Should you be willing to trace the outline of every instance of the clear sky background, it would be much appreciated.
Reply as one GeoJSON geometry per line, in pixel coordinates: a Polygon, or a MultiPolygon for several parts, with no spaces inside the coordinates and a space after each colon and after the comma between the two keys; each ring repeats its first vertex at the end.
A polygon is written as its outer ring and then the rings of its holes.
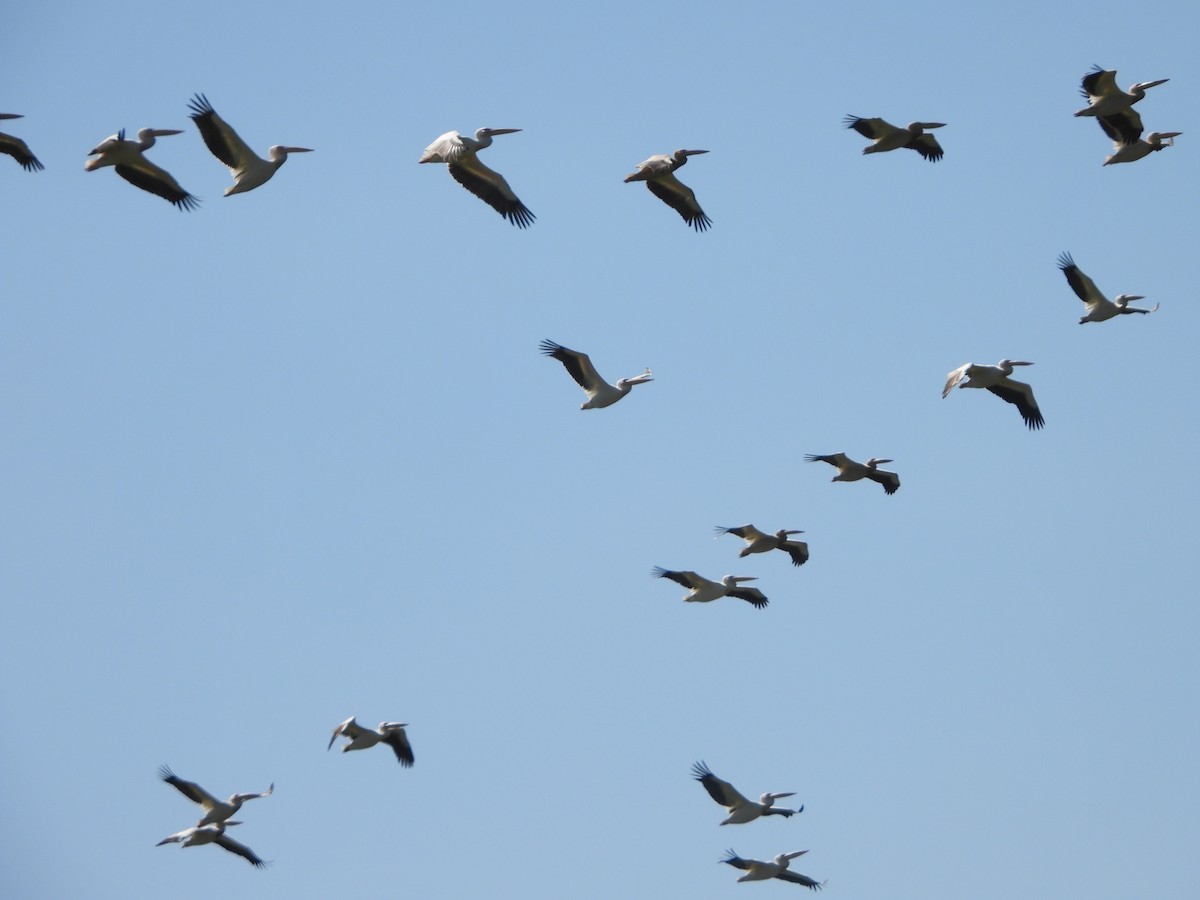
{"type": "Polygon", "coordinates": [[[1195,361],[1200,7],[1192,3],[543,4],[416,4],[23,4],[7,10],[0,40],[0,109],[47,167],[33,175],[0,157],[0,379],[3,587],[0,884],[9,898],[297,898],[364,892],[425,898],[714,898],[803,893],[795,884],[738,885],[719,857],[810,850],[793,864],[837,899],[1192,898],[1200,881],[1197,686],[1195,361]],[[1100,167],[1112,145],[1080,109],[1079,80],[1095,62],[1118,71],[1120,85],[1169,76],[1139,106],[1149,130],[1185,132],[1175,147],[1128,166],[1100,167]],[[521,232],[418,156],[439,133],[520,127],[484,153],[539,219],[521,232]],[[162,763],[219,794],[277,788],[245,807],[234,835],[274,864],[261,872],[219,849],[153,846],[199,816],[155,771],[162,763]],[[222,198],[229,179],[187,119],[187,100],[199,90],[260,154],[275,143],[312,147],[254,193],[222,198]],[[190,214],[82,163],[105,135],[145,127],[185,129],[150,152],[204,203],[190,214]],[[640,185],[620,181],[641,159],[680,147],[708,149],[681,173],[715,224],[698,235],[640,185]],[[939,392],[951,368],[1023,358],[1047,425],[1031,434],[1014,408],[982,391],[939,392]],[[536,347],[544,337],[587,352],[610,381],[652,366],[656,379],[610,409],[580,412],[583,392],[536,347]],[[688,775],[699,758],[747,793],[795,790],[803,815],[718,828],[724,813],[688,775]],[[864,139],[840,125],[843,115],[946,122],[938,165],[905,151],[863,158],[864,139]],[[758,577],[771,606],[682,604],[682,587],[650,576],[652,566],[758,577]],[[1066,250],[1106,293],[1143,293],[1159,313],[1089,326],[1054,260],[1066,250]],[[331,728],[350,715],[409,722],[417,766],[403,771],[387,750],[325,752],[331,728]],[[894,497],[870,483],[836,484],[805,452],[892,457],[904,484],[894,497]],[[712,527],[805,528],[813,558],[798,570],[780,553],[737,560],[740,542],[712,527]]]}

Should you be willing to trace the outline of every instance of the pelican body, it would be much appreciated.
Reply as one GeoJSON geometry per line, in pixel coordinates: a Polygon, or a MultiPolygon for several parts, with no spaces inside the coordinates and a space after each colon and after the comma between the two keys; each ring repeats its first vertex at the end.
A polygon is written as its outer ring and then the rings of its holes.
{"type": "Polygon", "coordinates": [[[427,147],[418,161],[420,163],[446,163],[452,177],[468,190],[484,201],[511,223],[521,228],[528,228],[537,218],[519,199],[502,176],[479,161],[476,153],[492,144],[493,136],[520,132],[522,129],[485,127],[477,130],[473,139],[454,131],[444,133],[427,147]]]}
{"type": "Polygon", "coordinates": [[[1143,295],[1118,294],[1111,302],[1099,291],[1092,279],[1078,268],[1069,253],[1064,253],[1059,257],[1058,264],[1074,293],[1085,303],[1087,314],[1079,319],[1079,323],[1100,322],[1125,314],[1147,314],[1157,311],[1158,303],[1151,309],[1128,307],[1131,301],[1145,299],[1143,295]]]}
{"type": "Polygon", "coordinates": [[[842,121],[845,126],[874,142],[862,150],[863,154],[886,152],[902,148],[913,149],[930,162],[936,162],[943,158],[944,152],[934,136],[926,133],[928,130],[944,127],[946,123],[926,122],[914,122],[903,128],[895,126],[880,118],[863,118],[847,114],[842,121]]]}
{"type": "MultiPolygon", "coordinates": [[[[1133,143],[1126,143],[1119,135],[1115,135],[1104,128],[1114,139],[1114,152],[1105,159],[1104,166],[1134,162],[1162,149],[1173,146],[1173,138],[1180,136],[1183,132],[1151,132],[1145,140],[1139,139],[1133,143]]],[[[1103,119],[1100,125],[1105,126],[1103,119]]]]}
{"type": "Polygon", "coordinates": [[[184,848],[213,843],[244,858],[257,868],[262,868],[267,864],[246,846],[225,835],[225,828],[241,824],[240,822],[231,820],[200,826],[196,826],[168,836],[155,845],[160,846],[170,843],[180,843],[184,848]]]}
{"type": "MultiPolygon", "coordinates": [[[[0,154],[12,156],[25,171],[35,171],[42,170],[44,166],[29,149],[28,145],[23,140],[11,135],[0,133],[0,154]]],[[[18,119],[24,117],[19,114],[0,113],[0,120],[18,119]]]]}
{"type": "Polygon", "coordinates": [[[694,764],[692,771],[693,777],[703,785],[715,802],[729,809],[730,814],[720,825],[747,823],[763,816],[775,815],[789,817],[804,810],[803,805],[797,810],[776,808],[772,805],[776,799],[794,796],[794,792],[761,793],[759,802],[751,801],[742,795],[731,784],[716,777],[703,761],[694,764]]]}
{"type": "Polygon", "coordinates": [[[862,464],[841,453],[827,455],[807,454],[805,458],[808,462],[821,461],[837,467],[838,473],[830,480],[835,481],[851,482],[866,478],[880,484],[888,495],[894,494],[899,489],[900,481],[898,474],[876,468],[880,464],[894,461],[884,458],[871,458],[862,464]]]}
{"type": "Polygon", "coordinates": [[[774,878],[804,886],[814,890],[820,889],[824,884],[804,875],[789,871],[790,860],[802,855],[808,851],[797,851],[779,854],[770,862],[740,858],[731,848],[721,861],[747,873],[738,878],[738,882],[760,881],[774,878]]]}
{"type": "Polygon", "coordinates": [[[686,164],[689,156],[707,153],[707,150],[692,150],[680,149],[669,155],[661,154],[652,156],[638,165],[637,170],[624,178],[625,183],[644,181],[649,191],[680,214],[684,221],[699,233],[711,227],[711,220],[703,211],[696,199],[694,192],[675,177],[674,172],[686,164]]]}
{"type": "Polygon", "coordinates": [[[250,191],[266,183],[286,161],[290,153],[312,152],[311,148],[275,145],[268,149],[268,159],[264,160],[252,151],[232,127],[219,116],[204,95],[198,93],[189,101],[190,117],[196,125],[206,145],[215,157],[230,169],[236,183],[224,190],[224,196],[250,191]]]}
{"type": "Polygon", "coordinates": [[[356,721],[356,717],[352,716],[337,726],[334,730],[326,750],[331,748],[338,735],[348,738],[348,743],[341,748],[343,752],[367,749],[382,742],[388,744],[392,749],[399,763],[405,767],[413,767],[415,757],[405,732],[408,723],[392,722],[381,722],[376,730],[363,728],[356,721]]]}
{"type": "Polygon", "coordinates": [[[227,801],[221,801],[197,784],[178,778],[168,766],[164,765],[159,769],[159,774],[163,781],[173,786],[190,800],[202,806],[205,811],[204,816],[197,822],[197,828],[227,822],[241,807],[243,803],[249,800],[270,796],[273,792],[273,782],[265,792],[249,793],[239,793],[231,795],[227,801]]]}
{"type": "Polygon", "coordinates": [[[807,542],[790,540],[791,535],[805,533],[801,530],[779,530],[772,535],[761,531],[751,524],[730,528],[719,526],[714,527],[716,537],[726,534],[732,534],[741,538],[746,544],[739,554],[739,558],[744,558],[753,553],[762,553],[777,549],[788,553],[794,566],[801,566],[810,558],[807,542]]]}
{"type": "Polygon", "coordinates": [[[1131,86],[1128,92],[1121,91],[1116,82],[1116,70],[1105,70],[1097,65],[1081,79],[1081,94],[1088,99],[1088,106],[1075,112],[1073,116],[1080,117],[1090,116],[1100,118],[1122,113],[1131,110],[1132,106],[1142,100],[1149,88],[1165,83],[1170,79],[1160,79],[1152,81],[1137,83],[1131,86]]]}
{"type": "Polygon", "coordinates": [[[136,141],[126,140],[124,129],[107,138],[88,153],[95,158],[85,161],[85,171],[91,172],[106,166],[113,166],[119,176],[133,185],[163,198],[180,210],[192,210],[199,205],[198,199],[180,187],[177,181],[165,170],[145,158],[145,151],[154,146],[157,137],[181,134],[181,130],[143,128],[138,132],[136,141]]]}
{"type": "Polygon", "coordinates": [[[945,399],[956,385],[960,388],[983,388],[1009,403],[1016,405],[1025,423],[1031,431],[1044,427],[1044,420],[1030,386],[1010,378],[1014,366],[1031,366],[1032,362],[1003,359],[997,365],[991,366],[968,363],[949,373],[942,395],[945,399]]]}
{"type": "Polygon", "coordinates": [[[584,390],[588,398],[581,406],[582,410],[603,408],[613,405],[624,397],[636,385],[648,382],[653,380],[651,369],[647,368],[639,375],[620,379],[614,384],[609,384],[598,373],[587,354],[572,350],[547,339],[542,341],[539,347],[542,353],[561,362],[571,376],[584,390]]]}
{"type": "Polygon", "coordinates": [[[768,604],[768,598],[757,588],[743,588],[738,585],[746,582],[756,580],[756,577],[727,575],[718,583],[700,576],[692,571],[674,571],[656,567],[652,570],[654,576],[671,580],[689,589],[689,593],[683,597],[683,601],[706,603],[725,597],[730,597],[745,600],[757,609],[764,609],[768,604]]]}

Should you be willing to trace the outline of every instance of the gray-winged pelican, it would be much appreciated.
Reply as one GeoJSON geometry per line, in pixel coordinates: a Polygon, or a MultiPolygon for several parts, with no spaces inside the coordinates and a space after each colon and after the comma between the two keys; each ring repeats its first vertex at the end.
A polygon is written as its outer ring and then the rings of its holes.
{"type": "Polygon", "coordinates": [[[1144,314],[1155,312],[1159,308],[1158,303],[1151,309],[1129,307],[1128,302],[1146,298],[1142,295],[1119,294],[1111,302],[1099,291],[1092,279],[1080,270],[1069,253],[1062,253],[1057,261],[1059,266],[1075,294],[1085,303],[1087,314],[1079,319],[1079,323],[1100,322],[1125,314],[1139,313],[1144,314]]]}
{"type": "Polygon", "coordinates": [[[276,145],[269,148],[267,161],[259,157],[217,113],[204,95],[198,93],[189,101],[190,117],[195,123],[206,145],[215,157],[231,170],[235,183],[224,190],[224,196],[250,191],[267,182],[284,163],[290,153],[312,152],[311,148],[276,145]]]}
{"type": "Polygon", "coordinates": [[[730,848],[727,856],[719,861],[745,871],[746,874],[738,878],[738,882],[765,880],[775,878],[807,887],[813,890],[819,890],[824,884],[802,874],[789,871],[788,867],[790,860],[802,855],[809,851],[795,851],[777,855],[772,862],[741,858],[730,848]]]}
{"type": "Polygon", "coordinates": [[[1183,132],[1152,132],[1144,139],[1139,139],[1131,143],[1126,141],[1120,133],[1107,124],[1107,120],[1100,119],[1101,126],[1113,141],[1113,153],[1105,158],[1104,166],[1133,162],[1173,145],[1173,139],[1183,132]]]}
{"type": "Polygon", "coordinates": [[[779,530],[772,535],[761,531],[751,524],[742,526],[729,528],[720,526],[715,527],[716,536],[732,534],[742,539],[746,545],[739,553],[739,558],[743,558],[753,553],[760,553],[778,549],[788,553],[794,565],[801,566],[810,559],[807,542],[789,540],[791,535],[804,533],[803,530],[779,530]]]}
{"type": "Polygon", "coordinates": [[[803,804],[796,810],[774,807],[773,803],[777,799],[794,796],[794,792],[770,792],[761,794],[759,802],[751,801],[738,792],[731,784],[720,779],[712,773],[703,761],[694,764],[692,771],[693,777],[703,785],[711,797],[719,804],[728,808],[730,814],[720,825],[747,823],[762,816],[779,815],[787,818],[804,809],[803,804]]]}
{"type": "Polygon", "coordinates": [[[625,183],[644,181],[650,192],[679,213],[686,223],[699,232],[705,231],[712,225],[711,220],[703,211],[696,199],[694,192],[675,177],[674,172],[685,164],[689,156],[707,153],[707,150],[690,150],[680,149],[669,155],[664,154],[654,155],[637,165],[637,171],[623,178],[625,183]]]}
{"type": "Polygon", "coordinates": [[[839,473],[830,480],[847,482],[856,481],[865,478],[880,484],[888,495],[894,494],[901,487],[898,473],[877,469],[878,464],[892,462],[892,459],[872,457],[862,464],[841,453],[826,455],[806,454],[805,458],[807,462],[821,461],[837,467],[839,473]]]}
{"type": "Polygon", "coordinates": [[[213,843],[244,858],[257,868],[265,867],[266,863],[246,846],[225,835],[225,828],[241,824],[240,822],[231,820],[200,826],[196,826],[171,835],[158,842],[157,847],[170,843],[180,843],[184,848],[213,843]]]}
{"type": "Polygon", "coordinates": [[[682,598],[687,602],[709,602],[725,597],[730,597],[745,600],[758,609],[764,609],[768,604],[768,599],[758,588],[739,588],[740,583],[757,580],[757,577],[727,575],[718,583],[700,576],[693,571],[676,571],[655,567],[652,572],[655,577],[666,578],[689,589],[689,594],[682,598]]]}
{"type": "Polygon", "coordinates": [[[589,399],[579,407],[584,410],[608,407],[619,401],[636,385],[654,380],[651,371],[648,367],[640,375],[619,379],[615,385],[607,383],[598,373],[587,354],[569,349],[547,339],[540,343],[539,348],[543,354],[560,361],[574,380],[583,388],[589,399]]]}
{"type": "Polygon", "coordinates": [[[880,118],[863,118],[847,114],[842,121],[844,125],[874,142],[862,150],[864,154],[884,152],[902,148],[916,150],[924,159],[935,162],[943,158],[944,152],[935,137],[925,132],[931,129],[944,127],[946,123],[926,122],[912,122],[905,129],[893,125],[880,118]]]}
{"type": "Polygon", "coordinates": [[[984,388],[1007,402],[1016,405],[1026,425],[1032,430],[1043,428],[1044,420],[1034,396],[1030,385],[1009,378],[1015,366],[1031,366],[1032,362],[1003,359],[997,365],[991,366],[968,363],[949,373],[941,396],[946,397],[956,385],[961,388],[984,388]]]}
{"type": "Polygon", "coordinates": [[[367,729],[360,726],[353,715],[337,726],[334,730],[326,750],[331,748],[338,735],[348,738],[349,742],[341,748],[343,752],[366,749],[382,742],[391,746],[399,763],[405,767],[411,767],[414,763],[414,754],[405,732],[408,723],[392,722],[381,722],[376,730],[367,729]]]}
{"type": "MultiPolygon", "coordinates": [[[[1169,78],[1133,84],[1127,92],[1123,92],[1116,84],[1116,70],[1104,70],[1096,64],[1091,71],[1081,79],[1081,94],[1088,99],[1089,105],[1075,112],[1075,117],[1118,117],[1111,120],[1114,126],[1121,124],[1123,116],[1128,124],[1122,127],[1132,128],[1134,119],[1124,116],[1128,113],[1133,113],[1132,106],[1144,98],[1147,89],[1167,82],[1169,78]]],[[[1140,135],[1141,127],[1140,117],[1136,117],[1136,130],[1140,135]]],[[[1134,142],[1137,138],[1133,137],[1128,143],[1134,142]]]]}
{"type": "Polygon", "coordinates": [[[251,793],[239,793],[231,795],[227,801],[221,801],[197,784],[178,778],[167,765],[163,765],[159,771],[160,777],[167,783],[173,786],[190,800],[202,806],[206,814],[198,821],[197,826],[201,827],[224,822],[236,813],[245,801],[270,796],[273,792],[273,782],[265,792],[251,793]]]}
{"type": "Polygon", "coordinates": [[[144,152],[155,145],[157,137],[181,134],[181,130],[144,128],[138,131],[137,141],[126,140],[124,128],[103,141],[87,154],[96,158],[85,161],[85,171],[91,172],[106,166],[114,166],[117,174],[132,185],[163,198],[180,210],[192,210],[199,204],[199,200],[183,189],[168,172],[145,158],[144,152]]]}
{"type": "Polygon", "coordinates": [[[468,190],[484,201],[514,225],[524,229],[532,224],[536,217],[517,197],[503,177],[478,160],[477,152],[491,145],[493,136],[521,132],[520,128],[483,128],[476,130],[474,139],[466,137],[455,131],[444,133],[426,148],[418,163],[446,163],[452,177],[468,190]]]}

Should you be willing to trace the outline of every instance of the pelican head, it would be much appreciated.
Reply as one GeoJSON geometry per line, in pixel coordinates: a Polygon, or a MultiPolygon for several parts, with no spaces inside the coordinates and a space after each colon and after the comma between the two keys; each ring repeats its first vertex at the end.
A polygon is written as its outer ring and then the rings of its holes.
{"type": "Polygon", "coordinates": [[[268,155],[269,159],[273,162],[283,163],[289,153],[312,152],[312,148],[295,147],[290,146],[274,145],[269,148],[268,155]]]}
{"type": "Polygon", "coordinates": [[[1030,366],[1035,363],[1028,361],[1017,361],[1006,359],[1002,359],[998,365],[1002,368],[1010,368],[1017,366],[1030,366]]]}
{"type": "Polygon", "coordinates": [[[722,580],[723,584],[728,587],[733,587],[741,583],[757,580],[757,577],[751,576],[737,576],[727,575],[722,580]]]}
{"type": "Polygon", "coordinates": [[[786,798],[794,795],[794,792],[770,792],[760,795],[760,802],[767,807],[771,806],[776,799],[786,798]]]}
{"type": "Polygon", "coordinates": [[[395,722],[381,722],[378,728],[380,732],[402,728],[409,727],[409,723],[395,722]]]}
{"type": "Polygon", "coordinates": [[[1130,93],[1136,95],[1144,95],[1144,92],[1150,88],[1166,83],[1170,79],[1161,79],[1134,84],[1130,89],[1130,93]]]}
{"type": "Polygon", "coordinates": [[[20,114],[0,113],[0,120],[16,119],[24,117],[20,114]]]}
{"type": "Polygon", "coordinates": [[[480,140],[496,135],[500,135],[520,132],[523,129],[515,128],[498,128],[482,127],[476,131],[476,138],[480,140]]]}
{"type": "Polygon", "coordinates": [[[1147,136],[1147,142],[1153,145],[1158,145],[1165,141],[1167,146],[1173,146],[1173,138],[1182,135],[1182,132],[1153,132],[1147,136]]]}
{"type": "MultiPolygon", "coordinates": [[[[804,533],[804,530],[778,530],[775,535],[779,540],[784,540],[791,535],[804,533]]],[[[776,795],[779,796],[791,796],[790,795],[776,795]]]]}
{"type": "Polygon", "coordinates": [[[173,129],[164,129],[142,128],[137,133],[138,142],[140,150],[144,151],[155,145],[157,137],[177,135],[183,133],[181,130],[173,129]]]}
{"type": "Polygon", "coordinates": [[[673,155],[685,157],[695,155],[704,154],[710,151],[705,150],[694,150],[680,149],[674,152],[676,153],[673,155]]]}
{"type": "Polygon", "coordinates": [[[878,465],[893,462],[893,459],[885,458],[873,458],[868,459],[865,464],[871,469],[875,469],[878,465]]]}
{"type": "Polygon", "coordinates": [[[945,127],[945,123],[927,122],[915,122],[908,125],[908,131],[919,132],[924,130],[928,130],[945,127]]]}
{"type": "Polygon", "coordinates": [[[1143,295],[1118,294],[1114,299],[1114,304],[1120,308],[1125,308],[1128,304],[1128,303],[1136,300],[1145,299],[1143,295]]]}
{"type": "Polygon", "coordinates": [[[618,389],[624,390],[638,384],[645,383],[654,380],[650,369],[646,368],[642,374],[626,378],[619,379],[616,385],[618,389]]]}
{"type": "Polygon", "coordinates": [[[808,852],[807,850],[802,850],[800,851],[794,851],[787,853],[781,853],[774,858],[775,863],[777,864],[786,866],[787,862],[808,852]]]}

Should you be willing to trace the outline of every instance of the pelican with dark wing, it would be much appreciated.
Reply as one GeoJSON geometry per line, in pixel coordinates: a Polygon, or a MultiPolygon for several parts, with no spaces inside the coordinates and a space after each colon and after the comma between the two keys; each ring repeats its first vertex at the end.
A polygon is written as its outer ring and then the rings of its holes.
{"type": "Polygon", "coordinates": [[[902,129],[880,118],[862,118],[848,114],[842,121],[845,126],[874,142],[862,150],[864,154],[878,153],[903,148],[914,150],[927,160],[935,162],[943,158],[944,152],[935,137],[925,132],[932,129],[944,127],[946,123],[928,122],[915,122],[902,129]]]}
{"type": "Polygon", "coordinates": [[[687,602],[709,602],[725,597],[730,597],[745,600],[757,609],[764,609],[768,604],[768,598],[757,588],[745,588],[738,586],[745,582],[757,580],[757,577],[727,575],[718,583],[700,576],[693,571],[672,571],[659,567],[655,567],[652,574],[656,577],[665,578],[689,589],[689,593],[682,598],[687,602]]]}
{"type": "Polygon", "coordinates": [[[159,774],[163,781],[173,786],[188,799],[202,806],[205,812],[204,816],[198,821],[197,826],[202,827],[225,822],[237,812],[245,801],[270,796],[273,792],[273,782],[265,792],[233,794],[227,801],[219,800],[196,783],[183,780],[176,776],[168,766],[164,765],[159,769],[159,774]]]}
{"type": "Polygon", "coordinates": [[[343,752],[367,749],[382,742],[388,744],[392,749],[399,763],[406,768],[414,765],[414,754],[405,732],[408,723],[392,722],[381,722],[376,730],[367,729],[360,726],[352,716],[337,726],[334,730],[326,750],[331,748],[337,737],[342,736],[350,740],[341,748],[343,752]]]}
{"type": "MultiPolygon", "coordinates": [[[[1138,136],[1142,130],[1140,117],[1131,108],[1142,99],[1149,88],[1165,83],[1170,79],[1163,79],[1133,84],[1126,93],[1116,85],[1116,70],[1104,70],[1097,65],[1081,81],[1081,94],[1088,99],[1088,106],[1075,112],[1075,117],[1086,117],[1107,118],[1113,126],[1127,133],[1132,133],[1135,128],[1138,136]]],[[[1125,143],[1131,143],[1137,140],[1136,134],[1125,143]]]]}
{"type": "Polygon", "coordinates": [[[828,455],[807,454],[805,458],[808,462],[820,461],[835,466],[839,471],[831,480],[835,482],[841,481],[848,482],[860,480],[865,478],[880,484],[888,495],[895,494],[901,484],[897,473],[878,469],[878,465],[894,461],[886,458],[871,458],[862,464],[841,453],[828,455]]]}
{"type": "Polygon", "coordinates": [[[802,874],[790,871],[788,867],[790,860],[809,852],[807,851],[797,851],[779,854],[770,862],[740,858],[731,848],[721,861],[747,873],[738,878],[737,882],[744,882],[773,879],[772,878],[802,885],[813,890],[819,890],[824,884],[802,874]]]}
{"type": "Polygon", "coordinates": [[[680,214],[682,218],[698,232],[705,231],[712,225],[711,220],[704,212],[697,201],[694,192],[675,177],[675,171],[685,165],[689,156],[707,153],[707,150],[692,150],[678,149],[672,155],[661,154],[653,156],[637,165],[637,171],[623,178],[625,183],[644,181],[649,191],[680,214]]]}
{"type": "Polygon", "coordinates": [[[572,350],[549,340],[543,340],[539,346],[542,353],[561,362],[571,376],[584,390],[588,397],[587,401],[581,404],[581,409],[594,409],[608,407],[619,401],[636,385],[654,380],[651,371],[648,367],[640,375],[619,379],[615,385],[607,382],[599,375],[587,354],[572,350]]]}
{"type": "Polygon", "coordinates": [[[761,531],[751,524],[730,528],[715,526],[716,537],[726,534],[732,534],[742,539],[746,546],[739,552],[739,558],[744,558],[753,553],[760,553],[778,549],[788,553],[794,565],[801,566],[810,559],[807,542],[790,540],[791,535],[805,533],[801,530],[779,530],[772,535],[761,531]]]}
{"type": "Polygon", "coordinates": [[[526,228],[533,223],[536,217],[519,199],[502,176],[479,161],[476,153],[492,144],[493,136],[521,132],[515,128],[484,128],[477,129],[473,139],[454,131],[444,133],[425,149],[418,163],[446,163],[452,177],[473,194],[480,198],[513,224],[521,228],[526,228]]]}
{"type": "MultiPolygon", "coordinates": [[[[45,167],[30,150],[27,144],[19,138],[0,132],[0,154],[12,156],[21,167],[27,171],[36,171],[41,170],[45,167]]],[[[0,120],[18,119],[24,117],[19,114],[0,113],[0,120]]]]}
{"type": "Polygon", "coordinates": [[[1063,253],[1058,260],[1059,266],[1075,294],[1085,303],[1087,314],[1079,319],[1080,324],[1091,322],[1102,322],[1120,315],[1137,313],[1144,314],[1155,312],[1159,308],[1158,304],[1149,309],[1127,306],[1131,301],[1145,299],[1143,295],[1119,294],[1111,302],[1099,291],[1092,279],[1079,269],[1069,253],[1063,253]]]}
{"type": "Polygon", "coordinates": [[[1102,128],[1113,141],[1113,153],[1105,158],[1104,166],[1137,161],[1153,153],[1174,145],[1172,140],[1183,132],[1152,132],[1144,139],[1139,139],[1129,143],[1118,130],[1109,125],[1106,119],[1099,119],[1102,128]]]}
{"type": "Polygon", "coordinates": [[[241,824],[240,822],[231,820],[200,826],[196,826],[171,835],[158,842],[157,847],[170,843],[180,843],[184,848],[213,843],[244,858],[257,868],[262,868],[267,864],[246,846],[225,835],[225,828],[241,824]]]}
{"type": "Polygon", "coordinates": [[[945,399],[956,385],[960,388],[984,388],[1009,403],[1016,405],[1025,423],[1031,431],[1044,427],[1044,420],[1033,394],[1031,385],[1010,379],[1014,366],[1031,366],[1032,362],[1003,359],[997,365],[991,366],[968,363],[949,373],[942,394],[945,399]]]}
{"type": "Polygon", "coordinates": [[[168,172],[145,158],[144,152],[154,146],[157,137],[181,134],[181,130],[142,128],[138,133],[136,141],[126,140],[124,129],[107,138],[88,153],[95,158],[85,161],[85,171],[93,171],[106,166],[114,166],[118,175],[135,186],[165,199],[180,210],[192,210],[198,206],[199,200],[181,187],[168,172]]]}
{"type": "Polygon", "coordinates": [[[256,155],[232,128],[219,116],[203,94],[196,94],[189,103],[190,117],[195,123],[206,145],[215,157],[230,169],[235,182],[223,192],[225,196],[250,191],[266,183],[285,162],[291,153],[312,152],[311,148],[277,145],[269,147],[267,161],[256,155]]]}
{"type": "Polygon", "coordinates": [[[758,802],[751,801],[742,795],[731,784],[716,777],[704,762],[696,762],[692,770],[693,777],[700,782],[715,801],[729,810],[730,814],[720,825],[747,823],[762,816],[775,815],[789,817],[804,810],[803,806],[796,810],[773,807],[774,800],[794,796],[794,792],[762,793],[758,802]]]}

